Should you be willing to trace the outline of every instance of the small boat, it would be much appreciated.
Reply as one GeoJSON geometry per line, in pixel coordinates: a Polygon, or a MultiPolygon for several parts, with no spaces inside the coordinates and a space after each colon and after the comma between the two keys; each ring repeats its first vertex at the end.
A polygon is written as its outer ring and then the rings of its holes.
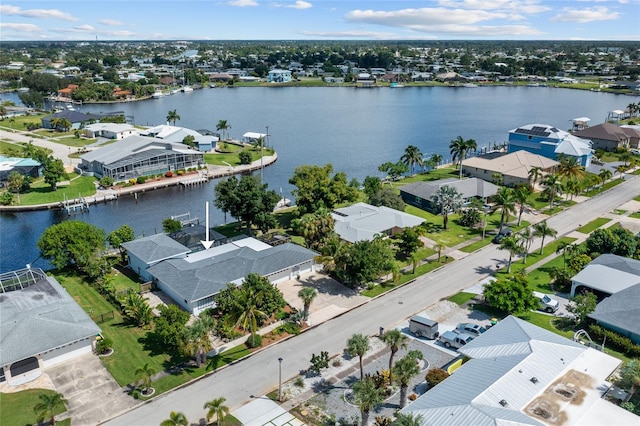
{"type": "Polygon", "coordinates": [[[538,87],[541,86],[537,83],[528,83],[527,86],[530,87],[538,87]]]}
{"type": "Polygon", "coordinates": [[[157,91],[152,94],[152,98],[157,99],[164,97],[164,93],[160,91],[157,91]]]}
{"type": "Polygon", "coordinates": [[[391,88],[404,88],[405,86],[406,85],[399,83],[395,82],[391,82],[389,86],[391,88]]]}
{"type": "Polygon", "coordinates": [[[194,90],[192,87],[188,86],[184,86],[179,90],[184,93],[191,92],[194,90]]]}
{"type": "Polygon", "coordinates": [[[478,87],[479,86],[473,83],[465,83],[461,85],[463,86],[461,87],[474,88],[478,87]]]}
{"type": "Polygon", "coordinates": [[[171,95],[175,94],[180,93],[180,89],[175,89],[170,92],[171,95]]]}
{"type": "Polygon", "coordinates": [[[209,87],[212,88],[216,88],[216,84],[214,83],[210,83],[209,87]]]}

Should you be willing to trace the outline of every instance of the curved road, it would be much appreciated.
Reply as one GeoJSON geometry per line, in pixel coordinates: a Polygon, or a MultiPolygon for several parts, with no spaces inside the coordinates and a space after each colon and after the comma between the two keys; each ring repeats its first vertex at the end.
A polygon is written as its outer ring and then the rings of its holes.
{"type": "MultiPolygon", "coordinates": [[[[260,396],[276,388],[278,384],[278,358],[283,357],[282,368],[283,381],[296,377],[300,371],[309,368],[311,354],[327,351],[331,354],[341,353],[349,337],[355,333],[371,335],[377,333],[380,326],[391,327],[400,323],[410,316],[447,297],[473,285],[490,274],[492,265],[505,261],[506,253],[492,245],[419,278],[414,282],[399,288],[293,338],[266,349],[248,358],[184,387],[157,397],[107,422],[108,425],[155,425],[166,419],[171,411],[182,411],[193,424],[204,418],[204,402],[224,395],[231,410],[235,409],[247,402],[254,396],[260,396]]],[[[548,219],[548,223],[560,236],[572,231],[640,194],[640,176],[631,176],[626,182],[548,219]]]]}

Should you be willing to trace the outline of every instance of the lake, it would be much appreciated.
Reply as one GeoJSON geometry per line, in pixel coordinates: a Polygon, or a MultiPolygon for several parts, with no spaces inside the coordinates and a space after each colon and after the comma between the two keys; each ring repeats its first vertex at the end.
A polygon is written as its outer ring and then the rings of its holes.
{"type": "MultiPolygon", "coordinates": [[[[297,165],[332,163],[335,171],[343,171],[360,181],[368,175],[381,176],[377,166],[387,161],[397,161],[409,144],[416,145],[425,155],[438,154],[449,160],[449,142],[458,136],[476,139],[479,148],[505,142],[511,129],[530,123],[550,124],[568,131],[573,118],[587,116],[596,124],[603,122],[611,110],[625,108],[634,98],[606,93],[541,87],[516,87],[503,86],[474,88],[420,87],[359,89],[342,87],[302,88],[294,87],[208,88],[161,98],[129,103],[84,105],[78,108],[84,112],[123,111],[135,124],[149,126],[165,123],[168,112],[174,109],[181,118],[175,125],[196,129],[214,130],[219,120],[228,120],[230,137],[239,138],[246,132],[269,132],[268,144],[278,151],[279,161],[264,170],[264,179],[271,187],[289,199],[292,186],[287,182],[297,165]]],[[[122,197],[114,202],[91,207],[90,212],[75,217],[110,231],[126,223],[133,227],[138,236],[160,232],[162,220],[172,215],[188,213],[204,220],[205,201],[212,201],[215,180],[189,190],[177,187],[140,194],[137,200],[132,196],[122,197]]],[[[28,263],[46,268],[48,264],[41,259],[35,243],[45,228],[67,218],[59,211],[0,214],[0,273],[21,268],[28,263]]],[[[217,224],[225,222],[222,213],[212,208],[211,222],[217,224]]]]}

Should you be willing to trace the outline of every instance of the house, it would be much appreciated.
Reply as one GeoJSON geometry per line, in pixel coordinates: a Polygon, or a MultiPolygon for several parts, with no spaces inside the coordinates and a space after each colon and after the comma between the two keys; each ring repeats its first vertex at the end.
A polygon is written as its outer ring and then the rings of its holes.
{"type": "Polygon", "coordinates": [[[93,123],[84,126],[83,133],[90,138],[96,138],[101,137],[116,140],[120,140],[132,135],[137,134],[139,130],[133,126],[128,124],[112,123],[93,123]]]}
{"type": "Polygon", "coordinates": [[[376,82],[376,78],[372,74],[365,72],[361,72],[357,74],[356,79],[356,87],[371,87],[375,86],[376,82]]]}
{"type": "Polygon", "coordinates": [[[598,303],[595,310],[587,316],[594,320],[603,327],[614,331],[629,338],[640,346],[640,284],[636,284],[611,295],[598,303]]]}
{"type": "Polygon", "coordinates": [[[603,123],[574,132],[574,135],[584,139],[588,139],[592,141],[592,148],[607,151],[614,151],[619,148],[631,148],[631,140],[633,137],[636,148],[640,137],[640,132],[632,128],[623,128],[617,125],[610,123],[603,123]]]}
{"type": "Polygon", "coordinates": [[[500,185],[513,186],[520,184],[531,184],[529,173],[535,166],[543,173],[552,173],[558,164],[558,162],[543,156],[531,153],[523,150],[519,150],[508,154],[497,153],[497,155],[491,154],[465,159],[462,163],[462,171],[464,175],[490,181],[494,180],[494,175],[499,174],[501,177],[500,185]]]}
{"type": "Polygon", "coordinates": [[[574,157],[581,166],[588,167],[591,163],[593,152],[591,141],[580,138],[567,132],[545,124],[529,124],[509,131],[508,145],[507,152],[510,153],[523,150],[546,157],[556,161],[561,156],[567,156],[574,157]]]}
{"type": "Polygon", "coordinates": [[[636,149],[640,148],[640,125],[623,125],[619,127],[629,136],[629,148],[636,149]]]}
{"type": "Polygon", "coordinates": [[[577,292],[590,291],[598,295],[609,296],[636,285],[640,283],[640,260],[637,260],[612,254],[603,254],[590,262],[583,270],[571,278],[572,284],[570,293],[570,297],[574,297],[577,292]]]}
{"type": "Polygon", "coordinates": [[[291,71],[287,70],[279,69],[275,69],[268,72],[267,81],[269,83],[286,83],[292,81],[292,75],[291,71]]]}
{"type": "Polygon", "coordinates": [[[409,228],[417,226],[425,222],[423,218],[406,213],[384,206],[377,207],[364,203],[357,203],[348,207],[335,209],[331,214],[334,220],[334,231],[344,240],[353,243],[360,241],[372,241],[376,235],[391,236],[402,231],[405,228],[409,228]]]}
{"type": "Polygon", "coordinates": [[[101,177],[108,176],[117,181],[127,180],[133,178],[192,168],[198,168],[204,164],[204,158],[203,153],[190,148],[182,143],[168,142],[160,138],[137,135],[133,135],[116,142],[102,147],[80,156],[81,161],[80,168],[91,175],[96,175],[101,177]]]}
{"type": "Polygon", "coordinates": [[[25,176],[36,178],[40,176],[42,172],[42,165],[37,161],[30,158],[26,158],[8,157],[0,155],[0,181],[4,181],[7,180],[12,171],[16,171],[25,176]]]}
{"type": "Polygon", "coordinates": [[[44,368],[67,361],[80,355],[92,352],[95,338],[102,331],[59,283],[40,269],[28,267],[24,269],[0,274],[0,383],[5,382],[12,386],[20,385],[36,379],[42,374],[44,368]]]}
{"type": "MultiPolygon", "coordinates": [[[[86,114],[76,110],[64,110],[51,114],[41,118],[41,124],[44,129],[54,129],[52,122],[55,123],[55,119],[60,120],[67,119],[71,124],[71,129],[77,129],[81,128],[83,124],[89,123],[93,121],[97,121],[103,116],[96,114],[86,114]]],[[[57,124],[56,129],[63,130],[59,123],[57,124]]]]}
{"type": "Polygon", "coordinates": [[[486,202],[488,198],[497,194],[499,187],[482,179],[476,178],[472,178],[460,180],[455,178],[451,178],[430,182],[417,182],[406,185],[399,188],[401,197],[406,203],[435,214],[439,214],[439,208],[432,200],[432,196],[436,194],[439,188],[443,186],[449,186],[455,188],[462,196],[463,202],[469,202],[473,198],[479,198],[486,202]]]}
{"type": "Polygon", "coordinates": [[[463,355],[469,359],[450,376],[402,409],[400,413],[420,416],[419,423],[424,426],[438,425],[445,426],[493,426],[497,425],[526,426],[560,425],[569,426],[638,424],[639,417],[602,398],[611,387],[608,378],[620,364],[620,360],[597,350],[580,344],[515,317],[509,316],[458,350],[463,355]]]}
{"type": "Polygon", "coordinates": [[[196,315],[208,308],[215,307],[214,296],[230,283],[240,284],[249,273],[256,273],[267,278],[275,285],[279,282],[312,272],[319,269],[314,260],[318,253],[292,243],[284,243],[275,247],[252,238],[243,238],[205,250],[194,252],[165,235],[161,234],[125,243],[123,246],[129,255],[129,265],[144,278],[153,280],[158,288],[170,296],[176,303],[189,312],[196,315]]]}
{"type": "Polygon", "coordinates": [[[181,127],[166,125],[159,125],[140,132],[140,136],[146,136],[153,137],[173,143],[182,143],[187,136],[192,136],[197,149],[202,152],[207,152],[214,149],[219,139],[219,137],[208,131],[201,132],[181,127]]]}

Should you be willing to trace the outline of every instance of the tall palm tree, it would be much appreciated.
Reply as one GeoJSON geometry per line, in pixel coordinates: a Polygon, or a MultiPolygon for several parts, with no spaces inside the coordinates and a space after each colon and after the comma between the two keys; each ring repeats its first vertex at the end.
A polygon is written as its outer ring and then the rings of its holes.
{"type": "Polygon", "coordinates": [[[539,253],[542,254],[543,252],[545,238],[548,236],[552,237],[556,236],[558,232],[554,229],[548,226],[547,221],[545,220],[533,225],[533,235],[537,237],[541,237],[541,244],[539,253]]]}
{"type": "Polygon", "coordinates": [[[598,174],[598,176],[602,182],[601,186],[601,190],[602,189],[607,180],[611,178],[613,174],[610,169],[604,168],[602,168],[598,174]]]}
{"type": "Polygon", "coordinates": [[[432,202],[439,208],[443,218],[443,228],[447,231],[448,225],[449,213],[458,211],[462,206],[463,202],[462,195],[455,187],[448,185],[443,185],[438,188],[435,194],[432,195],[432,202]]]}
{"type": "Polygon", "coordinates": [[[532,229],[528,227],[516,234],[516,240],[521,247],[524,258],[522,263],[525,263],[531,247],[534,237],[532,229]]]}
{"type": "Polygon", "coordinates": [[[540,167],[534,166],[529,170],[528,175],[532,187],[535,188],[535,186],[539,178],[541,177],[542,173],[542,168],[540,167]]]}
{"type": "Polygon", "coordinates": [[[477,142],[473,139],[464,140],[462,136],[459,136],[455,139],[451,140],[449,147],[450,149],[450,153],[453,161],[459,163],[460,173],[459,178],[462,179],[462,162],[470,151],[477,149],[477,142]]]}
{"type": "Polygon", "coordinates": [[[499,249],[503,250],[507,250],[509,252],[509,256],[507,268],[507,273],[510,273],[510,270],[512,262],[513,256],[521,252],[522,248],[514,236],[508,236],[503,238],[500,242],[499,249]]]}
{"type": "Polygon", "coordinates": [[[309,309],[312,302],[318,294],[314,288],[310,287],[304,287],[298,292],[298,296],[303,302],[303,314],[305,321],[309,316],[309,309]]]}
{"type": "Polygon", "coordinates": [[[397,361],[393,368],[393,372],[400,387],[400,408],[403,408],[406,404],[408,388],[411,379],[421,372],[417,361],[423,358],[421,351],[411,351],[405,356],[397,361]]]}
{"type": "Polygon", "coordinates": [[[442,155],[436,154],[432,154],[429,160],[433,163],[435,168],[436,168],[441,164],[443,160],[442,155]]]}
{"type": "Polygon", "coordinates": [[[531,193],[531,188],[525,185],[521,185],[514,188],[514,200],[518,207],[518,219],[517,226],[520,226],[523,213],[527,206],[527,202],[528,198],[531,193]]]}
{"type": "Polygon", "coordinates": [[[223,404],[227,400],[223,397],[220,397],[213,400],[208,401],[204,404],[203,408],[208,409],[206,417],[208,423],[213,416],[217,417],[216,418],[217,425],[220,426],[220,424],[224,419],[225,416],[229,414],[229,408],[223,404]]]}
{"type": "Polygon", "coordinates": [[[223,133],[223,135],[226,140],[227,138],[227,131],[232,127],[228,124],[227,120],[222,119],[218,121],[216,128],[216,130],[224,132],[223,133]]]}
{"type": "Polygon", "coordinates": [[[562,190],[562,185],[558,175],[553,174],[549,174],[543,179],[542,184],[545,188],[545,191],[548,197],[549,201],[550,209],[552,209],[554,200],[557,195],[561,194],[562,190]]]}
{"type": "Polygon", "coordinates": [[[421,166],[423,162],[423,155],[419,149],[419,148],[413,145],[409,145],[405,150],[403,155],[401,156],[400,160],[410,168],[411,175],[415,174],[414,173],[414,168],[416,165],[421,166]]]}
{"type": "Polygon", "coordinates": [[[500,229],[502,229],[504,225],[505,221],[509,221],[510,214],[516,214],[516,197],[514,189],[506,187],[500,187],[497,193],[492,200],[494,203],[494,208],[496,209],[500,208],[501,210],[500,229]]]}
{"type": "Polygon", "coordinates": [[[170,110],[167,115],[166,120],[171,123],[175,126],[176,121],[180,120],[181,118],[179,114],[178,115],[177,110],[173,109],[175,110],[170,110]]]}
{"type": "Polygon", "coordinates": [[[392,423],[392,426],[422,426],[424,422],[424,419],[422,415],[413,413],[407,413],[407,414],[398,412],[395,419],[392,423]]]}
{"type": "Polygon", "coordinates": [[[172,411],[169,418],[161,422],[160,426],[188,426],[189,423],[184,413],[172,411]]]}
{"type": "Polygon", "coordinates": [[[352,389],[353,393],[354,402],[360,410],[361,414],[361,426],[368,426],[369,422],[369,417],[370,411],[374,409],[384,401],[383,389],[378,388],[371,378],[362,379],[354,384],[352,389]]]}
{"type": "Polygon", "coordinates": [[[64,408],[68,402],[61,393],[54,392],[56,393],[43,393],[38,395],[40,402],[35,405],[33,409],[37,416],[39,422],[45,421],[43,420],[49,418],[50,425],[55,425],[55,412],[57,409],[64,408]]]}
{"type": "Polygon", "coordinates": [[[203,312],[190,326],[185,327],[185,339],[187,343],[187,350],[191,355],[195,357],[197,366],[200,367],[200,365],[206,361],[207,355],[213,348],[211,334],[215,328],[216,324],[215,318],[203,312]]]}
{"type": "Polygon", "coordinates": [[[563,257],[563,269],[566,269],[566,260],[567,256],[571,256],[580,252],[581,248],[579,245],[570,243],[565,241],[561,241],[556,250],[556,254],[562,253],[563,257]]]}
{"type": "Polygon", "coordinates": [[[136,369],[134,373],[137,378],[137,384],[141,384],[143,394],[148,393],[151,388],[152,380],[153,376],[157,373],[147,362],[143,367],[136,369]]]}
{"type": "Polygon", "coordinates": [[[581,179],[585,176],[586,172],[584,168],[578,161],[575,157],[566,155],[561,157],[559,162],[557,174],[562,177],[568,180],[577,180],[581,179]]]}
{"type": "Polygon", "coordinates": [[[324,246],[320,248],[321,254],[315,258],[316,262],[323,265],[323,270],[329,273],[336,268],[336,261],[348,247],[340,238],[334,235],[327,240],[324,246]]]}
{"type": "Polygon", "coordinates": [[[360,376],[361,382],[364,378],[363,363],[363,359],[364,355],[370,347],[369,337],[361,334],[354,334],[347,342],[347,351],[350,356],[359,356],[360,376]]]}
{"type": "Polygon", "coordinates": [[[616,173],[617,171],[620,175],[619,179],[622,180],[623,177],[626,170],[627,170],[627,166],[623,165],[620,165],[616,166],[616,173]]]}
{"type": "Polygon", "coordinates": [[[259,309],[262,303],[264,297],[263,293],[252,288],[240,287],[236,297],[236,310],[232,313],[232,317],[236,319],[235,324],[239,326],[244,330],[250,329],[252,345],[255,343],[255,332],[258,326],[258,320],[261,318],[268,318],[267,314],[259,309]]]}
{"type": "Polygon", "coordinates": [[[398,329],[392,329],[387,331],[381,336],[381,340],[389,347],[390,351],[389,363],[388,367],[389,371],[389,385],[391,385],[393,381],[393,360],[395,355],[399,349],[407,347],[408,337],[398,329]]]}

